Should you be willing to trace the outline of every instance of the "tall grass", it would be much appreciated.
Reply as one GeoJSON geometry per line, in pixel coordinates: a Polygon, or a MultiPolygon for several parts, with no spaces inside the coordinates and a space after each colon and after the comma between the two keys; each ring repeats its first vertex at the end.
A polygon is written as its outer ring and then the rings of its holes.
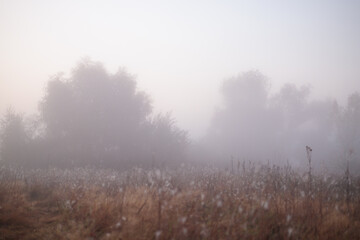
{"type": "Polygon", "coordinates": [[[4,168],[0,169],[0,239],[360,239],[360,179],[350,175],[342,176],[325,174],[319,175],[311,174],[311,190],[309,194],[309,177],[296,172],[288,165],[283,167],[267,165],[257,166],[250,162],[238,162],[237,172],[233,169],[226,171],[209,167],[201,168],[183,167],[176,170],[162,170],[158,169],[146,170],[136,168],[122,173],[111,170],[99,170],[88,168],[81,168],[70,170],[51,169],[47,170],[26,170],[4,168]]]}

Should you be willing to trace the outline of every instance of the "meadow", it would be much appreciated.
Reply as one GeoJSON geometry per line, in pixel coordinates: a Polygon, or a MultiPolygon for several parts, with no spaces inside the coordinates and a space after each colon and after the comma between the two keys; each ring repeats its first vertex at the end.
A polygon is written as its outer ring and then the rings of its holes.
{"type": "Polygon", "coordinates": [[[191,239],[360,239],[360,178],[344,174],[335,175],[326,173],[315,174],[307,172],[300,174],[289,166],[257,165],[250,162],[239,162],[235,168],[228,170],[211,167],[198,167],[182,166],[175,169],[147,169],[135,168],[123,171],[90,168],[25,170],[17,168],[5,167],[0,168],[0,239],[191,239]]]}

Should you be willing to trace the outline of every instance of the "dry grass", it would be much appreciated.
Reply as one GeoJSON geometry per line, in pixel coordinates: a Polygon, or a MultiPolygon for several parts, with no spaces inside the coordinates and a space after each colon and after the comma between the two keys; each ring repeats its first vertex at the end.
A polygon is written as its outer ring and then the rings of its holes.
{"type": "Polygon", "coordinates": [[[175,171],[145,170],[137,169],[122,173],[109,170],[75,169],[70,171],[54,169],[50,170],[23,171],[6,168],[0,169],[0,239],[360,239],[360,179],[352,179],[350,196],[344,189],[344,180],[342,176],[314,176],[310,188],[307,178],[296,173],[289,167],[284,168],[263,166],[259,168],[244,168],[235,174],[210,168],[200,169],[182,168],[175,171]]]}

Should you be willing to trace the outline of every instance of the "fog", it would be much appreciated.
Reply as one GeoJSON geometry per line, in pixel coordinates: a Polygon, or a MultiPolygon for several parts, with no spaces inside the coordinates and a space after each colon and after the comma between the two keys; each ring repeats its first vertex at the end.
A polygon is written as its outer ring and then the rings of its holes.
{"type": "Polygon", "coordinates": [[[269,93],[269,80],[258,71],[250,71],[225,81],[221,90],[224,100],[224,105],[215,112],[208,132],[202,143],[210,151],[209,159],[230,159],[238,161],[250,160],[283,164],[288,163],[298,167],[306,167],[305,156],[305,146],[309,145],[314,149],[313,156],[316,160],[315,165],[319,168],[329,168],[333,169],[340,166],[346,166],[346,161],[351,161],[358,169],[359,159],[360,101],[360,96],[358,92],[351,94],[345,106],[340,106],[335,99],[315,100],[309,99],[310,91],[309,87],[304,86],[298,87],[290,83],[286,84],[277,92],[271,95],[269,93]]]}
{"type": "Polygon", "coordinates": [[[303,1],[299,2],[271,1],[199,1],[195,3],[188,1],[173,3],[158,1],[151,3],[136,1],[79,1],[75,2],[23,1],[0,1],[0,74],[1,162],[31,167],[48,166],[65,167],[91,165],[122,168],[138,165],[146,167],[165,164],[172,166],[183,163],[219,164],[228,167],[233,163],[248,161],[279,164],[289,164],[299,168],[306,168],[306,146],[313,148],[314,168],[340,172],[349,163],[353,172],[360,170],[360,67],[360,28],[359,3],[355,1],[303,1]]]}

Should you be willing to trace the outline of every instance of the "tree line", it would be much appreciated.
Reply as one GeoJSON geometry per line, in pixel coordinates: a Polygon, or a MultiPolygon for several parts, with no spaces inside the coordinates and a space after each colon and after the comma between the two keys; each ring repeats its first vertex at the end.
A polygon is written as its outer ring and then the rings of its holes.
{"type": "Polygon", "coordinates": [[[145,93],[137,90],[134,77],[120,69],[116,74],[109,74],[101,64],[87,60],[80,63],[73,71],[70,77],[66,78],[60,74],[55,76],[48,82],[45,95],[39,104],[39,115],[34,119],[26,121],[21,115],[9,110],[3,118],[1,132],[1,158],[2,162],[34,167],[45,166],[58,166],[62,167],[92,165],[99,165],[110,167],[124,167],[136,164],[141,164],[147,166],[155,163],[160,164],[166,160],[167,164],[178,162],[183,159],[188,141],[187,133],[176,126],[173,118],[168,114],[152,114],[152,106],[149,96],[145,93]]]}
{"type": "Polygon", "coordinates": [[[335,167],[346,162],[351,164],[354,169],[360,169],[360,94],[356,92],[350,95],[346,105],[342,107],[335,99],[319,100],[310,100],[310,87],[299,87],[287,83],[276,93],[270,94],[269,80],[258,71],[250,71],[224,81],[221,90],[224,104],[215,111],[206,135],[198,143],[190,143],[187,132],[176,126],[176,121],[168,114],[157,114],[153,112],[150,97],[145,93],[138,90],[133,76],[121,69],[114,74],[108,73],[102,64],[86,60],[78,64],[69,77],[59,74],[51,78],[47,84],[46,92],[39,104],[38,114],[32,119],[26,118],[11,109],[2,117],[0,135],[0,155],[2,163],[31,167],[50,166],[67,167],[91,165],[122,168],[136,165],[149,166],[156,164],[177,165],[187,160],[207,162],[223,162],[231,159],[240,161],[251,160],[282,162],[289,162],[300,166],[305,158],[305,146],[310,145],[314,150],[314,158],[318,159],[317,163],[335,167]]]}

